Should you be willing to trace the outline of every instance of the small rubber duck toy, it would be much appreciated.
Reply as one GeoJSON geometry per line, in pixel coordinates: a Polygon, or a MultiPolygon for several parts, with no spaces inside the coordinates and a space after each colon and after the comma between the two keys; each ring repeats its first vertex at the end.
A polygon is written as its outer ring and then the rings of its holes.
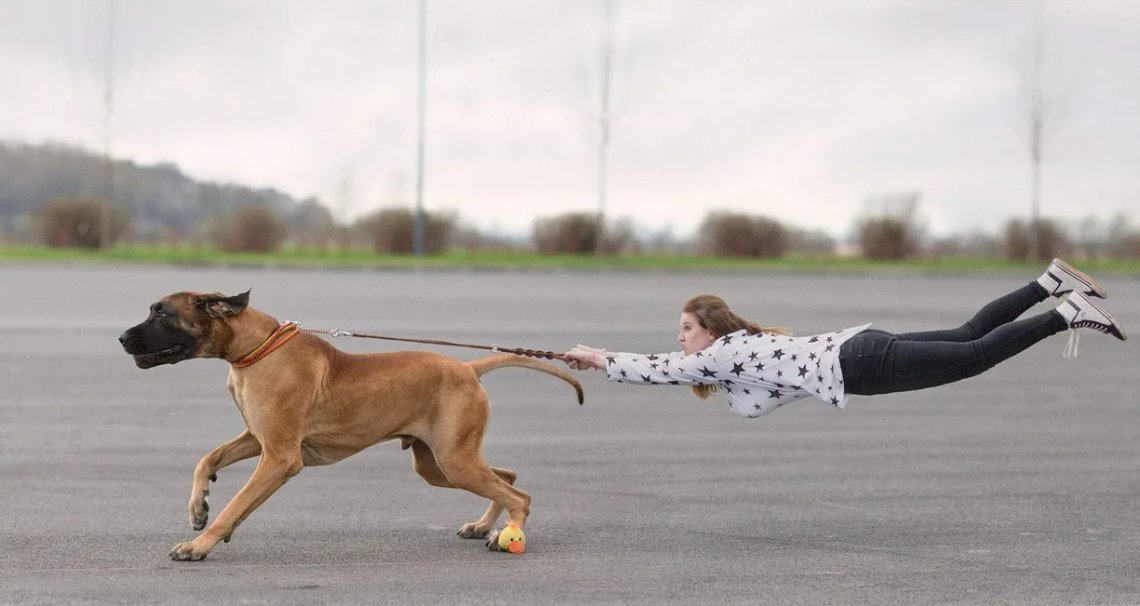
{"type": "Polygon", "coordinates": [[[513,524],[508,524],[500,533],[498,539],[499,550],[521,555],[525,550],[525,545],[526,539],[522,530],[513,524]]]}

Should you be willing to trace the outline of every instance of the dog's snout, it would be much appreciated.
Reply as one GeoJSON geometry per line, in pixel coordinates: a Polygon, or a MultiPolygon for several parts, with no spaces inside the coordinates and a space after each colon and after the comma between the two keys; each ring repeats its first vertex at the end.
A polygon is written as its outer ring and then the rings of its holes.
{"type": "Polygon", "coordinates": [[[118,340],[122,347],[129,353],[133,353],[132,349],[137,349],[141,344],[140,334],[137,325],[124,331],[119,335],[118,340]]]}

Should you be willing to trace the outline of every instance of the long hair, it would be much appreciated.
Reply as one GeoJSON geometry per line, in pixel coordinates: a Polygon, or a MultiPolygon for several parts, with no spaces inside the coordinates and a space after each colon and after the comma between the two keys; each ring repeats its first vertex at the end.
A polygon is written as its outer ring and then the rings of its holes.
{"type": "MultiPolygon", "coordinates": [[[[750,335],[765,333],[789,336],[793,333],[786,328],[770,327],[763,327],[734,313],[723,299],[714,295],[699,295],[689,300],[682,308],[682,313],[688,313],[694,316],[700,326],[710,331],[714,339],[743,329],[750,335]]],[[[706,399],[712,394],[718,392],[718,385],[696,385],[692,387],[693,392],[701,399],[706,399]]]]}

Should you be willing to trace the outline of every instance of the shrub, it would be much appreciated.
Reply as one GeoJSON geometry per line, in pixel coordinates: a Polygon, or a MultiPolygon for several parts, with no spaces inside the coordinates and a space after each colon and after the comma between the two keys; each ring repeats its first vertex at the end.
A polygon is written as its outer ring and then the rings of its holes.
{"type": "Polygon", "coordinates": [[[583,254],[596,252],[599,234],[599,217],[596,213],[580,212],[573,212],[555,216],[536,219],[533,228],[535,246],[540,253],[549,254],[583,254]]]}
{"type": "Polygon", "coordinates": [[[271,252],[277,250],[286,237],[286,228],[284,222],[274,210],[263,206],[246,206],[225,217],[215,233],[215,243],[221,249],[228,252],[271,252]]]}
{"type": "Polygon", "coordinates": [[[126,231],[130,223],[127,213],[122,209],[103,202],[87,199],[56,199],[44,203],[39,212],[37,219],[41,236],[45,244],[52,247],[69,247],[95,249],[100,247],[103,221],[106,217],[108,227],[103,244],[109,247],[113,246],[126,231]]]}
{"type": "Polygon", "coordinates": [[[772,258],[783,256],[787,251],[789,243],[789,232],[781,223],[771,218],[724,211],[713,211],[706,216],[698,230],[701,252],[724,257],[749,257],[772,258]]]}
{"type": "MultiPolygon", "coordinates": [[[[1057,223],[1049,219],[1040,219],[1038,223],[1039,243],[1037,261],[1049,260],[1055,257],[1065,256],[1071,248],[1070,242],[1062,231],[1057,223]]],[[[1004,246],[1006,257],[1013,260],[1031,260],[1031,228],[1032,222],[1015,219],[1007,223],[1004,232],[1004,246]]]]}
{"type": "Polygon", "coordinates": [[[889,259],[900,259],[912,257],[919,251],[918,243],[913,231],[905,220],[890,218],[862,219],[858,225],[858,238],[865,257],[878,260],[889,259]]]}
{"type": "Polygon", "coordinates": [[[865,203],[863,212],[856,224],[856,235],[864,257],[877,260],[909,258],[915,256],[920,250],[920,235],[921,229],[917,221],[917,210],[922,196],[914,191],[871,197],[865,203]]]}
{"type": "MultiPolygon", "coordinates": [[[[411,208],[385,208],[377,211],[360,219],[357,223],[358,228],[366,233],[375,251],[384,254],[410,254],[414,252],[415,214],[411,208]]],[[[456,222],[452,214],[425,212],[424,233],[425,237],[424,250],[425,254],[436,254],[449,249],[456,222]]]]}

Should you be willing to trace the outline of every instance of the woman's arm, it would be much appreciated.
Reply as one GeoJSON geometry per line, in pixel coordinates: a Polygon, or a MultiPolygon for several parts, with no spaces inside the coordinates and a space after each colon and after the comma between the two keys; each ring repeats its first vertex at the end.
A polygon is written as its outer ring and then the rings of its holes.
{"type": "Polygon", "coordinates": [[[720,382],[722,373],[712,352],[707,351],[687,356],[680,352],[649,355],[609,351],[580,345],[565,353],[570,368],[605,370],[610,380],[626,383],[639,384],[682,385],[713,384],[720,382]]]}
{"type": "Polygon", "coordinates": [[[606,356],[610,354],[603,349],[599,349],[579,344],[564,354],[566,358],[566,362],[569,367],[576,370],[594,369],[603,370],[606,366],[606,356]]]}

